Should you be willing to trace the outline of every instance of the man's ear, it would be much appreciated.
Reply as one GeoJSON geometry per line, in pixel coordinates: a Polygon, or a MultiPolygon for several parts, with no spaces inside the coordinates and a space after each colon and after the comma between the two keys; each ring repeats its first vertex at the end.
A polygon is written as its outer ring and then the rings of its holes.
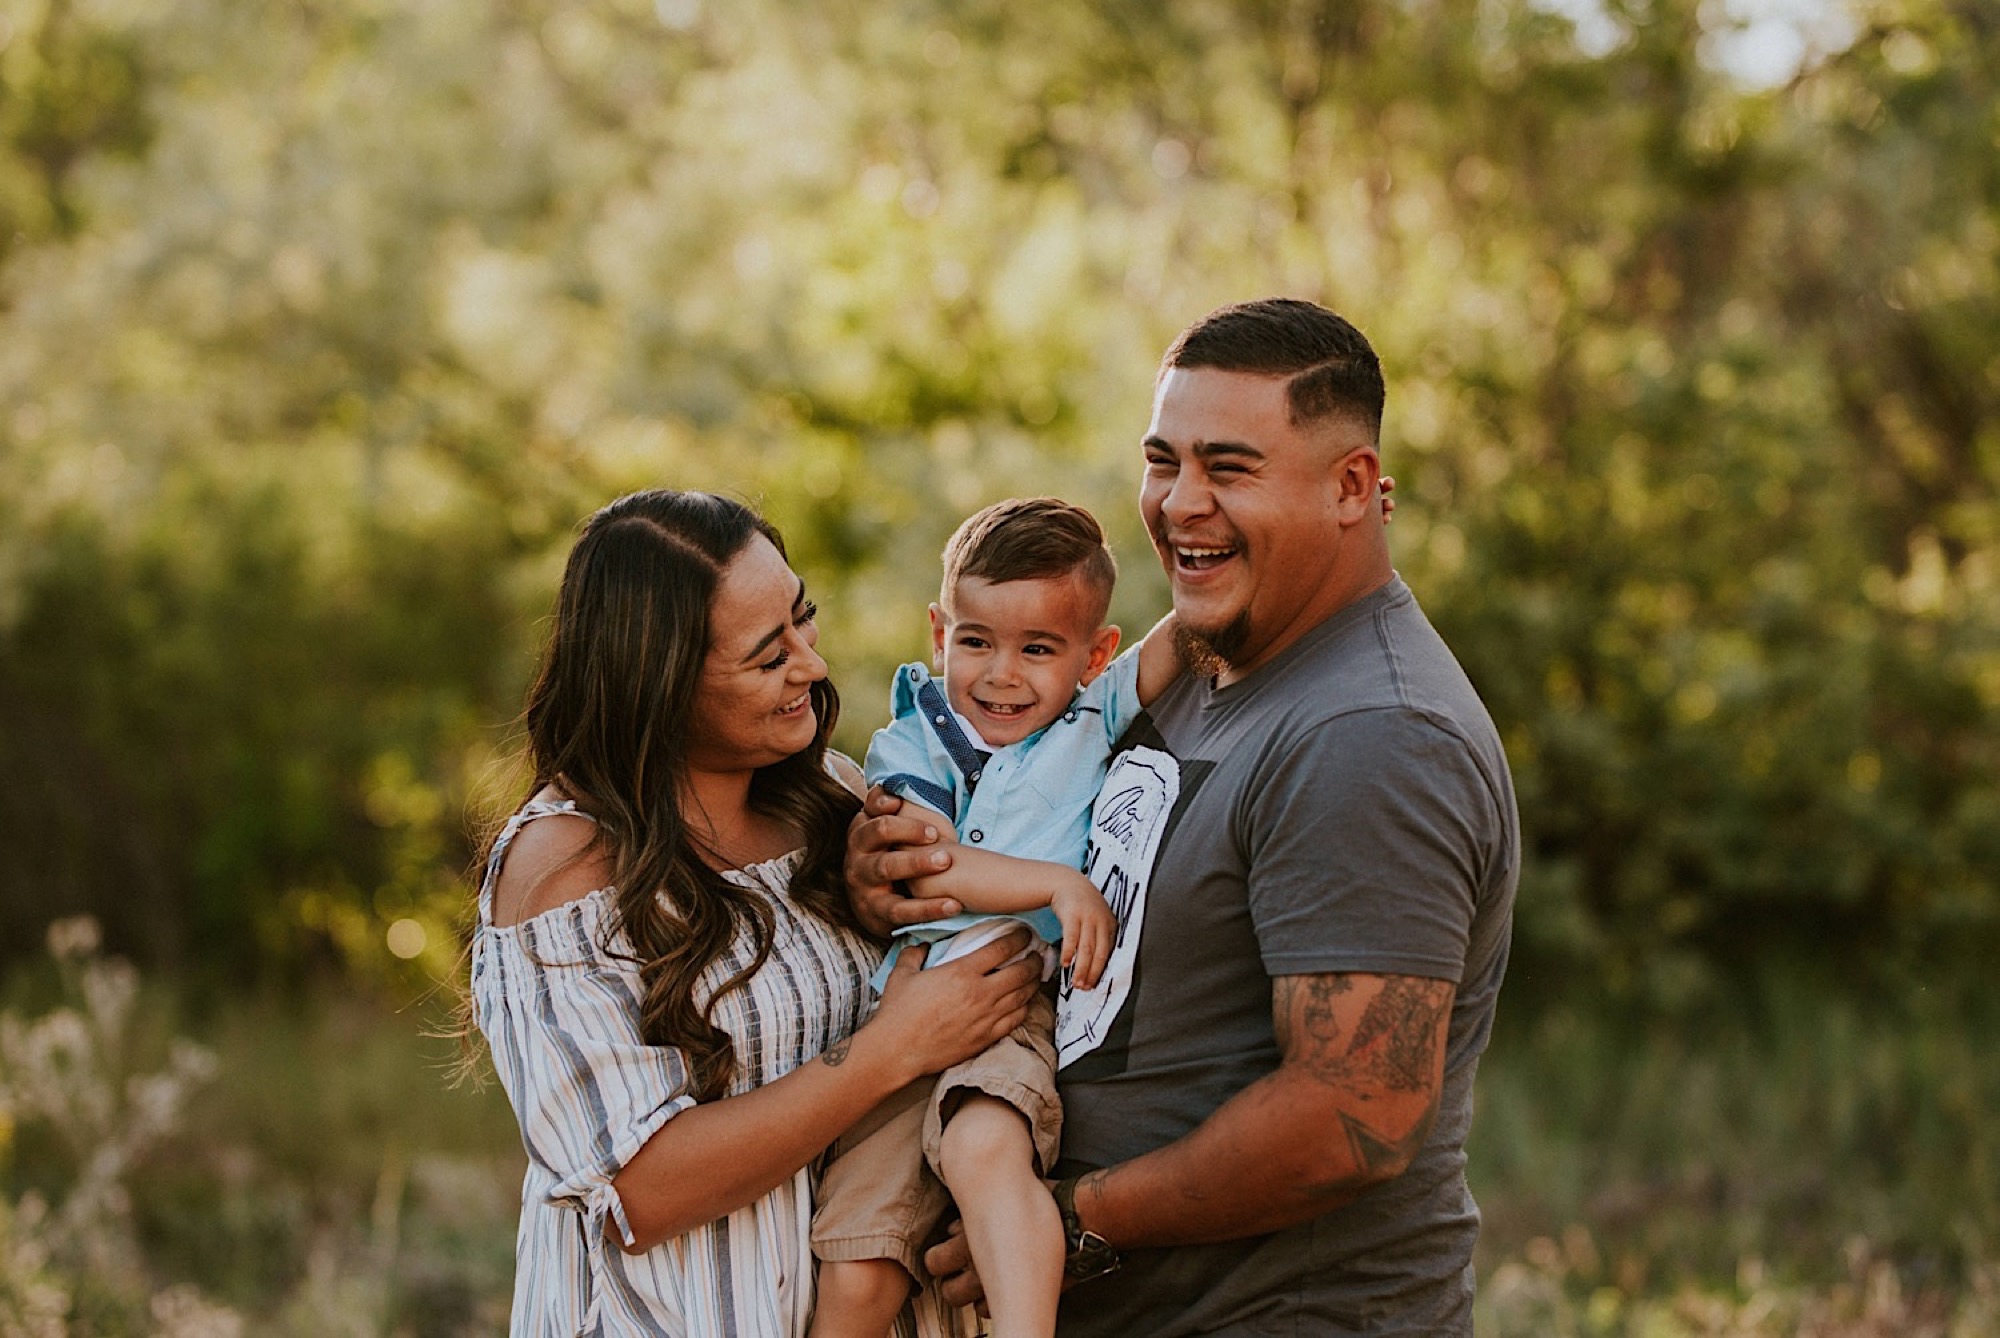
{"type": "Polygon", "coordinates": [[[1102,673],[1114,656],[1122,634],[1119,626],[1106,624],[1094,633],[1091,640],[1089,658],[1079,677],[1079,685],[1087,685],[1102,673]]]}
{"type": "Polygon", "coordinates": [[[939,603],[933,602],[927,607],[932,631],[933,667],[935,672],[942,673],[944,669],[945,647],[949,625],[947,615],[939,603]]]}
{"type": "Polygon", "coordinates": [[[1381,471],[1379,452],[1370,444],[1351,449],[1333,465],[1336,520],[1340,525],[1353,525],[1365,521],[1380,523],[1378,487],[1381,471]]]}

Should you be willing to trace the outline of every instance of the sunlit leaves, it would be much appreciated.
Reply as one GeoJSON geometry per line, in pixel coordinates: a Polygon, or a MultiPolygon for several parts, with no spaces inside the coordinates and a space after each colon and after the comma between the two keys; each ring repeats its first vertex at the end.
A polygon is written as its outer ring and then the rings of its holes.
{"type": "MultiPolygon", "coordinates": [[[[0,208],[17,220],[0,258],[0,757],[63,753],[42,794],[62,815],[32,868],[78,908],[142,867],[162,890],[159,922],[283,960],[315,940],[383,953],[392,925],[433,945],[467,841],[454,816],[514,712],[570,526],[613,493],[667,482],[750,496],[781,524],[825,611],[826,645],[849,704],[841,742],[864,747],[890,664],[921,653],[938,546],[966,510],[1003,495],[1057,490],[1098,510],[1127,561],[1114,612],[1131,634],[1164,606],[1130,501],[1153,364],[1174,330],[1215,303],[1277,290],[1329,301],[1371,333],[1389,368],[1388,467],[1403,480],[1395,554],[1491,702],[1515,760],[1528,836],[1523,956],[1642,991],[1655,950],[1672,945],[1678,998],[1798,908],[1838,909],[1850,947],[1994,916],[1985,822],[2000,787],[1996,537],[2000,107],[1989,27],[1963,4],[1900,0],[1786,86],[1748,89],[1714,62],[1715,7],[1668,0],[1577,16],[1546,5],[1028,4],[363,3],[47,7],[0,42],[0,208]],[[37,165],[34,123],[70,127],[60,184],[37,165]],[[89,839],[128,810],[122,845],[89,839]]],[[[154,934],[103,908],[113,935],[154,934]]]]}

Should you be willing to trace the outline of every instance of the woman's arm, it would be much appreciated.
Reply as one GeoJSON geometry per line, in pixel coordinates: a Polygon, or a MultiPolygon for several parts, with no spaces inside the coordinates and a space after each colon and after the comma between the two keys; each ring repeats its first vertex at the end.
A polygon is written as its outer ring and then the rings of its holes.
{"type": "Polygon", "coordinates": [[[775,1081],[743,1094],[695,1106],[667,1121],[612,1178],[633,1236],[619,1245],[635,1254],[750,1203],[789,1178],[875,1105],[915,1078],[977,1054],[1019,1024],[1039,983],[1039,964],[1030,960],[999,968],[1023,946],[1021,936],[1010,935],[957,962],[921,971],[921,956],[906,952],[896,966],[874,1019],[819,1057],[775,1081]]]}

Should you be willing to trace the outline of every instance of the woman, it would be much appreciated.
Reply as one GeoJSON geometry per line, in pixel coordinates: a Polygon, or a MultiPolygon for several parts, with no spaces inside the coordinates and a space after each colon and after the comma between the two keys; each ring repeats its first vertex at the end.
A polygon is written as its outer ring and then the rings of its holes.
{"type": "MultiPolygon", "coordinates": [[[[1020,1021],[1036,984],[1031,964],[996,970],[1017,945],[1006,941],[954,968],[897,970],[871,1019],[867,980],[881,953],[853,924],[839,871],[859,773],[825,746],[838,714],[808,600],[774,529],[741,505],[709,494],[653,491],[621,498],[588,520],[566,566],[549,644],[526,710],[533,794],[492,841],[472,952],[472,1010],[521,1124],[529,1160],[518,1243],[513,1333],[803,1334],[811,1305],[811,1166],[833,1140],[905,1083],[976,1053],[1020,1021]]],[[[948,1334],[966,1323],[926,1292],[902,1326],[948,1334]]]]}

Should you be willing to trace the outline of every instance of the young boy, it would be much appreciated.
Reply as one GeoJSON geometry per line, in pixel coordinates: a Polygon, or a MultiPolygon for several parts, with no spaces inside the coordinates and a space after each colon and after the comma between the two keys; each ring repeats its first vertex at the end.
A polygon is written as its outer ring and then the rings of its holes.
{"type": "MultiPolygon", "coordinates": [[[[892,692],[893,721],[870,744],[866,774],[958,838],[951,869],[916,881],[919,895],[954,897],[967,913],[900,932],[896,953],[912,941],[928,943],[927,967],[940,964],[1027,923],[1051,973],[1057,952],[1079,990],[1094,985],[1109,956],[1118,925],[1100,893],[1082,873],[1091,810],[1114,741],[1178,671],[1169,616],[1133,651],[1113,661],[1120,631],[1104,622],[1117,569],[1090,513],[1052,498],[1003,501],[968,518],[947,543],[940,600],[929,608],[938,681],[918,663],[899,668],[892,692]]],[[[1065,1252],[1060,1216],[1041,1176],[1055,1162],[1061,1116],[1054,1083],[1053,1004],[1039,996],[1025,1025],[973,1059],[904,1091],[840,1143],[823,1182],[811,1240],[820,1264],[813,1338],[883,1338],[908,1294],[921,1251],[950,1197],[956,1201],[986,1294],[996,1338],[1053,1334],[1065,1252]]]]}

